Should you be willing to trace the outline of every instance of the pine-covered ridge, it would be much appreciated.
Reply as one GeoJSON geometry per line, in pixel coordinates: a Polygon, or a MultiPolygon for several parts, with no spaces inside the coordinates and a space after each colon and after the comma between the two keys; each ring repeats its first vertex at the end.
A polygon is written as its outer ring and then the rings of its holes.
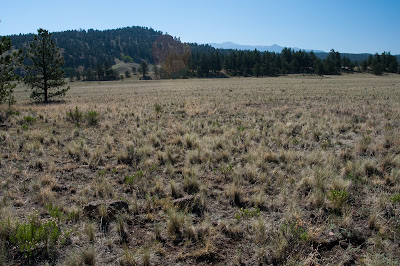
{"type": "MultiPolygon", "coordinates": [[[[207,44],[181,43],[179,38],[173,37],[151,28],[135,26],[109,30],[73,30],[53,33],[52,36],[56,44],[61,50],[65,60],[64,69],[68,77],[80,76],[84,79],[91,80],[95,79],[108,80],[119,79],[118,75],[111,71],[111,66],[115,64],[115,58],[129,63],[145,61],[160,66],[160,78],[249,76],[274,76],[293,73],[322,74],[339,74],[343,72],[366,71],[378,74],[385,72],[399,73],[399,66],[397,57],[389,53],[377,54],[341,54],[333,49],[328,53],[317,53],[285,48],[279,53],[242,50],[217,49],[207,44]]],[[[27,48],[33,38],[33,34],[10,35],[14,49],[27,48]]]]}
{"type": "MultiPolygon", "coordinates": [[[[109,30],[96,30],[92,29],[86,30],[74,30],[52,33],[52,36],[57,46],[62,49],[63,54],[65,61],[64,67],[71,67],[76,68],[80,66],[95,69],[98,63],[103,64],[108,61],[113,63],[115,58],[123,59],[123,55],[128,55],[135,61],[140,62],[142,59],[152,61],[152,44],[156,39],[162,35],[162,32],[153,30],[154,29],[143,27],[125,27],[125,28],[109,30]]],[[[12,43],[15,48],[25,48],[32,40],[33,34],[15,35],[10,36],[12,43]]]]}

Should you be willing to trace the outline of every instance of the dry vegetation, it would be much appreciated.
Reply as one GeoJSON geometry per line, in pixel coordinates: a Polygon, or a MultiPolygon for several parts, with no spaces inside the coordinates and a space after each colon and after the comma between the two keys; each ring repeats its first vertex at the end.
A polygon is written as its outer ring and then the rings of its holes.
{"type": "Polygon", "coordinates": [[[13,108],[18,111],[9,117],[0,131],[0,264],[122,265],[255,264],[398,264],[400,228],[400,78],[396,75],[381,77],[357,74],[323,78],[297,76],[257,79],[218,79],[202,80],[97,82],[89,83],[75,82],[63,102],[44,105],[30,104],[22,87],[16,93],[18,104],[13,108]],[[31,237],[32,228],[43,228],[44,234],[31,237]]]}

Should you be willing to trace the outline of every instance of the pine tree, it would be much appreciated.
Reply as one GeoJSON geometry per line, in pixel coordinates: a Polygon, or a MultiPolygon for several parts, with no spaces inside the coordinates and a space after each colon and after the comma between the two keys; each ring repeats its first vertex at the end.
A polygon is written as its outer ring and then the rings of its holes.
{"type": "Polygon", "coordinates": [[[374,58],[372,64],[372,73],[376,75],[382,75],[384,70],[384,64],[382,63],[382,59],[380,55],[377,52],[374,56],[374,58]]]}
{"type": "Polygon", "coordinates": [[[13,91],[16,86],[15,81],[20,77],[16,75],[14,71],[17,65],[21,63],[22,57],[21,58],[22,49],[17,52],[11,53],[12,48],[11,43],[11,39],[6,37],[2,37],[0,44],[0,104],[4,102],[8,102],[8,108],[10,109],[11,105],[16,102],[13,97],[13,91]]]}
{"type": "Polygon", "coordinates": [[[60,87],[66,84],[63,77],[64,73],[61,67],[64,63],[64,60],[54,42],[51,38],[51,33],[43,29],[38,29],[38,35],[34,35],[34,39],[28,50],[28,57],[33,63],[26,66],[26,70],[27,74],[24,80],[26,84],[30,86],[32,90],[31,97],[32,99],[41,101],[48,102],[50,98],[58,96],[64,96],[69,87],[65,88],[60,87]]]}
{"type": "Polygon", "coordinates": [[[147,62],[143,60],[138,69],[138,71],[141,75],[142,74],[143,79],[146,79],[146,76],[149,70],[149,68],[147,62]]]}
{"type": "Polygon", "coordinates": [[[80,71],[77,70],[75,74],[76,78],[77,81],[81,80],[81,75],[80,71]]]}
{"type": "Polygon", "coordinates": [[[159,79],[160,77],[160,72],[158,66],[154,65],[153,68],[153,73],[156,79],[159,79]]]}

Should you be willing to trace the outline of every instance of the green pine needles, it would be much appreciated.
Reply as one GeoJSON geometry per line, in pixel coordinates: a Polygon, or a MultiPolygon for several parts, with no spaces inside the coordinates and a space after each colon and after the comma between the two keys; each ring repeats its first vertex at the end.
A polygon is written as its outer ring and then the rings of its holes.
{"type": "Polygon", "coordinates": [[[10,110],[11,105],[15,103],[13,96],[13,92],[16,85],[15,81],[19,80],[19,76],[15,72],[16,67],[20,64],[22,59],[21,55],[22,53],[22,49],[17,52],[12,52],[11,39],[7,37],[2,37],[0,41],[0,104],[4,102],[8,102],[8,107],[10,110]]]}

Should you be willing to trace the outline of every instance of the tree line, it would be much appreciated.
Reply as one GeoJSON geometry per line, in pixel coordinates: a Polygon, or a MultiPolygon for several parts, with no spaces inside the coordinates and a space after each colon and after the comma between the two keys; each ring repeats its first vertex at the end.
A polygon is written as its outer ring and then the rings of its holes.
{"type": "MultiPolygon", "coordinates": [[[[290,48],[284,48],[281,53],[269,52],[233,50],[212,49],[199,49],[192,51],[187,59],[182,59],[183,56],[178,54],[172,54],[166,59],[175,63],[184,64],[184,67],[178,67],[178,70],[173,70],[174,67],[165,62],[152,69],[156,77],[164,79],[175,78],[187,78],[196,77],[203,78],[239,76],[248,77],[279,76],[277,75],[296,74],[333,75],[338,75],[343,73],[362,72],[368,72],[376,75],[380,75],[384,72],[393,73],[399,73],[399,65],[396,57],[386,52],[380,54],[370,55],[367,60],[361,62],[353,61],[349,58],[332,49],[324,59],[319,58],[314,52],[296,51],[290,48]]],[[[103,64],[98,64],[94,69],[86,68],[81,72],[71,69],[72,73],[66,76],[89,81],[94,80],[117,80],[121,78],[112,68],[108,60],[103,64]]],[[[140,60],[139,63],[145,62],[148,64],[150,60],[140,60]]],[[[126,78],[130,74],[126,74],[126,78]]]]}
{"type": "Polygon", "coordinates": [[[346,72],[369,72],[379,75],[384,72],[399,73],[399,67],[397,58],[389,53],[370,55],[368,59],[360,63],[351,61],[348,57],[342,56],[339,52],[332,49],[325,59],[321,59],[313,52],[295,51],[290,48],[284,48],[281,53],[268,52],[231,50],[227,52],[223,50],[215,50],[211,52],[193,52],[189,63],[186,75],[190,76],[205,77],[213,77],[225,75],[232,76],[275,76],[289,74],[297,74],[302,73],[306,74],[329,75],[337,75],[346,72]]]}
{"type": "MultiPolygon", "coordinates": [[[[113,30],[75,30],[53,33],[52,37],[56,45],[62,49],[65,62],[63,67],[66,77],[85,80],[116,80],[122,77],[113,71],[111,67],[117,59],[129,63],[135,62],[141,64],[142,61],[160,66],[160,78],[238,76],[274,76],[295,73],[301,73],[322,75],[356,71],[369,72],[380,75],[384,72],[399,72],[397,58],[389,53],[370,55],[367,59],[355,60],[367,57],[367,55],[361,55],[341,54],[337,51],[332,50],[326,54],[293,50],[289,48],[284,48],[281,53],[253,51],[246,51],[222,49],[216,49],[208,45],[199,45],[195,43],[182,44],[179,38],[169,36],[163,32],[144,27],[127,27],[113,30]],[[159,56],[155,51],[170,51],[169,56],[162,55],[162,59],[171,61],[177,58],[182,66],[182,61],[178,58],[183,55],[178,52],[187,51],[186,46],[190,49],[183,61],[185,67],[178,66],[178,70],[171,71],[171,64],[161,64],[159,56]]],[[[27,48],[27,44],[33,38],[32,34],[10,36],[15,49],[27,48]]]]}

